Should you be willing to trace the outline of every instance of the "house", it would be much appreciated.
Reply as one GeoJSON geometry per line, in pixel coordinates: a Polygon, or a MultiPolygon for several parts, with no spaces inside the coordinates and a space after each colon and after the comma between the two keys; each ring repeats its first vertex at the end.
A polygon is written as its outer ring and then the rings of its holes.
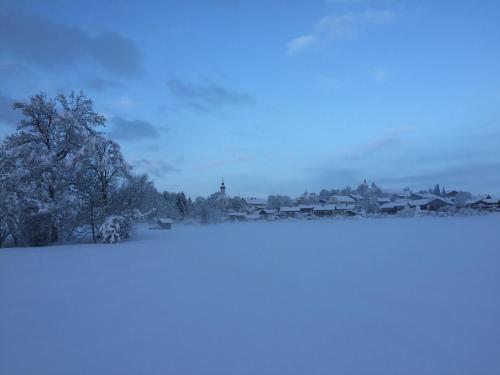
{"type": "Polygon", "coordinates": [[[366,198],[358,194],[357,194],[351,193],[353,194],[348,194],[348,196],[352,198],[355,202],[358,202],[366,200],[366,198]]]}
{"type": "Polygon", "coordinates": [[[395,214],[400,211],[404,209],[408,204],[409,201],[405,200],[399,200],[394,202],[386,203],[380,206],[380,211],[381,213],[390,214],[395,214]]]}
{"type": "Polygon", "coordinates": [[[357,213],[355,211],[351,210],[346,210],[342,212],[342,215],[345,216],[352,217],[357,215],[357,213]]]}
{"type": "Polygon", "coordinates": [[[488,198],[483,199],[483,200],[489,207],[490,208],[500,208],[500,198],[490,198],[492,197],[488,198]]]}
{"type": "Polygon", "coordinates": [[[351,197],[347,195],[334,195],[329,198],[328,202],[335,205],[336,207],[336,211],[354,210],[355,208],[355,200],[351,197]]]}
{"type": "Polygon", "coordinates": [[[261,219],[261,216],[258,214],[245,214],[245,217],[247,221],[256,221],[261,219]]]}
{"type": "Polygon", "coordinates": [[[279,211],[280,216],[289,217],[295,217],[296,215],[296,214],[300,213],[300,211],[299,207],[281,207],[279,211]]]}
{"type": "Polygon", "coordinates": [[[492,199],[491,197],[489,198],[475,199],[471,199],[466,201],[466,207],[475,209],[484,210],[494,210],[500,207],[500,200],[496,199],[492,199]]]}
{"type": "Polygon", "coordinates": [[[170,230],[172,226],[173,222],[173,220],[168,218],[158,218],[157,221],[156,221],[160,229],[163,229],[170,230]]]}
{"type": "Polygon", "coordinates": [[[407,203],[411,208],[418,207],[422,210],[433,211],[437,211],[445,207],[453,206],[452,205],[452,203],[446,199],[437,197],[438,198],[427,198],[416,200],[411,200],[407,203]]]}
{"type": "Polygon", "coordinates": [[[267,207],[267,200],[263,198],[249,197],[247,198],[242,198],[242,204],[246,206],[251,209],[256,209],[254,210],[262,209],[267,207]]]}
{"type": "Polygon", "coordinates": [[[276,209],[261,209],[258,213],[263,216],[272,215],[277,213],[279,211],[276,209]]]}
{"type": "Polygon", "coordinates": [[[275,219],[275,215],[279,212],[278,211],[277,209],[261,209],[258,213],[262,218],[269,219],[275,219]]]}
{"type": "Polygon", "coordinates": [[[303,204],[298,206],[300,212],[303,213],[313,213],[314,207],[316,206],[312,205],[307,205],[303,204]]]}
{"type": "Polygon", "coordinates": [[[409,198],[413,193],[411,191],[407,190],[402,190],[404,191],[397,192],[392,195],[399,199],[409,199],[409,198]]]}
{"type": "Polygon", "coordinates": [[[409,190],[401,190],[403,191],[386,189],[382,192],[385,194],[391,197],[391,201],[406,199],[409,199],[410,197],[413,193],[409,190]]]}
{"type": "Polygon", "coordinates": [[[411,200],[408,202],[408,206],[412,208],[416,208],[417,207],[423,210],[427,210],[427,206],[431,200],[429,199],[422,198],[420,199],[415,199],[411,200]]]}
{"type": "Polygon", "coordinates": [[[331,195],[333,196],[329,197],[329,201],[330,203],[347,204],[354,204],[355,202],[355,201],[351,196],[347,195],[331,195]]]}
{"type": "Polygon", "coordinates": [[[415,193],[411,194],[408,198],[410,200],[420,200],[425,199],[424,194],[422,193],[415,193]]]}
{"type": "Polygon", "coordinates": [[[225,219],[228,221],[233,221],[231,222],[240,221],[247,221],[247,219],[244,213],[236,212],[229,212],[225,214],[225,219]]]}
{"type": "Polygon", "coordinates": [[[326,204],[324,205],[315,205],[313,209],[313,211],[314,215],[322,217],[329,216],[334,216],[336,210],[335,205],[331,204],[326,204]]]}
{"type": "Polygon", "coordinates": [[[378,198],[377,201],[379,205],[383,205],[384,204],[392,202],[390,198],[381,197],[383,198],[378,198]]]}

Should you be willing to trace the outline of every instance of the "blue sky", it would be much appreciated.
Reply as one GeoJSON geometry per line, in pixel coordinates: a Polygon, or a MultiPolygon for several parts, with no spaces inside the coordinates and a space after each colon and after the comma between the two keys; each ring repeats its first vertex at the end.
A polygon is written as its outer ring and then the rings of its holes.
{"type": "Polygon", "coordinates": [[[395,0],[263,1],[215,0],[197,1],[0,1],[0,136],[13,131],[16,117],[8,108],[11,102],[42,90],[52,95],[82,89],[94,100],[96,108],[108,118],[107,132],[121,144],[125,155],[138,171],[149,173],[159,189],[183,190],[192,195],[207,195],[216,190],[223,175],[230,195],[298,194],[302,192],[358,184],[365,178],[387,188],[426,188],[438,183],[448,188],[468,189],[474,192],[500,193],[500,5],[497,1],[399,1],[395,0]]]}

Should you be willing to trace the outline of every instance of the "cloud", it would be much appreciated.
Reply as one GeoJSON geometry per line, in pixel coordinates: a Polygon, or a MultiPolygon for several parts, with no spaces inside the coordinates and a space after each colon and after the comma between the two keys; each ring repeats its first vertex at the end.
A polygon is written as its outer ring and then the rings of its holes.
{"type": "Polygon", "coordinates": [[[338,89],[345,86],[349,84],[350,83],[346,80],[340,80],[335,78],[329,77],[323,77],[319,79],[317,84],[318,88],[325,89],[338,89]]]}
{"type": "MultiPolygon", "coordinates": [[[[343,167],[328,167],[319,170],[319,175],[317,179],[320,183],[330,186],[334,186],[339,187],[344,186],[350,184],[354,181],[360,180],[361,176],[361,172],[355,168],[343,167]]],[[[316,171],[316,168],[311,170],[316,171]]]]}
{"type": "Polygon", "coordinates": [[[289,42],[287,46],[287,50],[289,54],[296,54],[300,53],[309,48],[320,45],[320,38],[316,36],[312,35],[305,35],[296,38],[289,42]]]}
{"type": "Polygon", "coordinates": [[[12,98],[0,94],[0,122],[5,123],[14,127],[15,127],[17,123],[21,120],[22,116],[17,112],[13,110],[12,106],[15,100],[12,98]]]}
{"type": "Polygon", "coordinates": [[[116,81],[98,78],[91,78],[93,79],[88,79],[84,81],[85,87],[92,90],[99,91],[103,91],[107,89],[113,89],[124,88],[125,86],[124,84],[116,81]]]}
{"type": "Polygon", "coordinates": [[[251,161],[252,157],[242,154],[238,151],[231,151],[227,157],[223,159],[208,160],[201,164],[197,166],[197,170],[215,169],[219,169],[227,165],[238,163],[245,163],[251,161]]]}
{"type": "Polygon", "coordinates": [[[111,130],[110,135],[113,139],[122,140],[139,140],[156,139],[160,136],[160,132],[158,128],[149,122],[142,120],[128,120],[120,117],[116,117],[111,120],[113,125],[111,130]]]}
{"type": "Polygon", "coordinates": [[[337,159],[347,161],[361,160],[367,158],[373,158],[374,154],[380,154],[397,149],[402,145],[406,135],[414,130],[414,128],[409,126],[402,126],[402,127],[386,129],[380,136],[371,140],[337,156],[337,159]]]}
{"type": "Polygon", "coordinates": [[[300,36],[295,38],[287,44],[287,52],[292,55],[300,53],[312,48],[328,44],[338,40],[347,39],[354,39],[371,28],[383,26],[391,22],[395,16],[393,12],[385,10],[379,11],[368,10],[361,12],[352,12],[341,14],[332,14],[324,17],[317,22],[314,32],[306,35],[300,36]]]}
{"type": "Polygon", "coordinates": [[[141,53],[135,42],[115,32],[110,31],[102,32],[96,35],[90,35],[74,27],[54,23],[48,19],[44,19],[27,12],[23,12],[7,7],[0,11],[0,52],[15,58],[20,62],[47,69],[58,70],[73,68],[83,62],[92,63],[111,73],[124,76],[136,76],[142,72],[141,53]]]}
{"type": "Polygon", "coordinates": [[[381,68],[376,68],[372,70],[372,75],[375,80],[379,82],[387,81],[387,80],[389,77],[389,72],[387,69],[381,68]]]}
{"type": "Polygon", "coordinates": [[[253,98],[248,94],[239,92],[214,83],[194,84],[177,79],[171,79],[167,82],[167,86],[173,96],[182,101],[187,105],[192,108],[199,111],[206,111],[223,106],[232,106],[253,103],[253,98]]]}
{"type": "Polygon", "coordinates": [[[113,104],[116,108],[123,109],[129,109],[135,106],[136,104],[136,102],[132,99],[126,96],[121,96],[121,97],[114,101],[113,104]]]}
{"type": "Polygon", "coordinates": [[[401,137],[388,135],[374,140],[374,141],[368,143],[361,147],[363,154],[375,152],[382,152],[393,149],[399,146],[402,142],[401,137]]]}
{"type": "Polygon", "coordinates": [[[177,172],[181,171],[168,162],[161,160],[154,160],[143,158],[132,163],[133,167],[152,175],[153,177],[161,178],[170,173],[177,172]]]}
{"type": "MultiPolygon", "coordinates": [[[[444,167],[437,169],[435,168],[428,172],[413,174],[409,174],[396,177],[388,177],[379,179],[381,183],[405,185],[416,185],[423,188],[439,183],[443,185],[459,189],[469,189],[473,191],[479,188],[482,189],[500,185],[500,175],[494,172],[500,170],[500,162],[487,162],[483,163],[474,163],[454,166],[444,167]]],[[[497,187],[496,191],[491,191],[496,194],[500,193],[497,187]]]]}

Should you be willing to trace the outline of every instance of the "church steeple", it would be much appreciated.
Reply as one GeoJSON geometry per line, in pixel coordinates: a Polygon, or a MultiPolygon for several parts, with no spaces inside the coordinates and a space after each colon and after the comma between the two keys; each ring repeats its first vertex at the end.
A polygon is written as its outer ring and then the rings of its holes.
{"type": "Polygon", "coordinates": [[[220,187],[220,192],[221,194],[225,194],[225,188],[226,190],[225,186],[223,178],[222,177],[222,181],[220,187]]]}

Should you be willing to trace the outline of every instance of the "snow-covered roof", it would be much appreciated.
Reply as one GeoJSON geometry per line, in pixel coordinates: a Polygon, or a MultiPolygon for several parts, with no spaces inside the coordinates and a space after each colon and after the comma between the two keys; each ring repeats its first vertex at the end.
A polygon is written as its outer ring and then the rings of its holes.
{"type": "Polygon", "coordinates": [[[333,201],[341,203],[355,203],[355,201],[352,197],[345,195],[334,195],[329,198],[330,201],[333,201]]]}
{"type": "Polygon", "coordinates": [[[229,212],[225,214],[226,216],[233,217],[241,217],[245,216],[245,214],[240,212],[229,212]]]}
{"type": "Polygon", "coordinates": [[[243,198],[243,200],[246,204],[253,205],[265,205],[267,204],[267,200],[263,198],[249,197],[247,198],[243,198]]]}
{"type": "Polygon", "coordinates": [[[385,209],[398,208],[403,207],[407,205],[409,201],[407,200],[398,200],[398,201],[386,203],[381,205],[380,207],[381,209],[385,209]]]}
{"type": "Polygon", "coordinates": [[[247,214],[243,216],[248,220],[257,220],[261,218],[260,215],[256,214],[247,214]]]}
{"type": "Polygon", "coordinates": [[[314,207],[314,211],[335,211],[336,206],[332,204],[326,204],[324,205],[315,205],[314,207]]]}
{"type": "Polygon", "coordinates": [[[496,198],[485,198],[487,199],[483,199],[483,201],[489,204],[498,204],[500,201],[500,199],[496,198]]]}
{"type": "Polygon", "coordinates": [[[280,212],[298,212],[300,211],[299,207],[281,207],[280,210],[280,212]]]}
{"type": "Polygon", "coordinates": [[[173,224],[173,220],[169,218],[159,218],[156,220],[160,223],[165,224],[173,224]]]}
{"type": "Polygon", "coordinates": [[[273,214],[277,213],[277,210],[275,209],[263,209],[261,210],[260,211],[260,212],[264,212],[266,214],[273,214]]]}
{"type": "Polygon", "coordinates": [[[364,197],[358,194],[349,194],[349,196],[355,200],[363,200],[364,198],[364,197]]]}
{"type": "Polygon", "coordinates": [[[452,202],[449,200],[432,194],[428,194],[433,197],[422,199],[414,200],[410,200],[409,203],[410,206],[423,206],[431,203],[435,201],[439,201],[452,206],[452,202]]]}
{"type": "Polygon", "coordinates": [[[310,205],[302,204],[297,207],[300,209],[312,209],[316,206],[314,205],[310,205]]]}
{"type": "Polygon", "coordinates": [[[337,204],[336,203],[335,208],[337,211],[342,210],[351,210],[355,208],[355,206],[352,202],[351,204],[337,204]]]}
{"type": "Polygon", "coordinates": [[[404,197],[408,197],[412,195],[413,194],[412,192],[407,190],[389,189],[385,188],[387,189],[383,189],[383,192],[394,196],[404,197]]]}
{"type": "Polygon", "coordinates": [[[407,203],[412,207],[417,206],[424,206],[428,204],[433,200],[430,199],[415,199],[417,200],[412,200],[407,203]]]}
{"type": "Polygon", "coordinates": [[[378,198],[378,203],[381,204],[389,203],[392,201],[388,198],[384,198],[385,197],[381,198],[378,198]]]}
{"type": "Polygon", "coordinates": [[[468,205],[475,204],[482,204],[480,203],[489,204],[498,204],[499,200],[497,199],[493,199],[491,198],[487,199],[473,198],[475,199],[470,199],[466,200],[466,204],[468,205]]]}

